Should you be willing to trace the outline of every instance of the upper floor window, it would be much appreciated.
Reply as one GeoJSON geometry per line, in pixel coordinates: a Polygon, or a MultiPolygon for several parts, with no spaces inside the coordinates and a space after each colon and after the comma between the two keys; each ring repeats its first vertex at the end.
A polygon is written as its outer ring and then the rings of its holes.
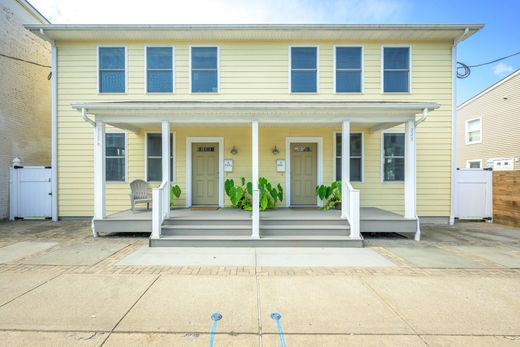
{"type": "Polygon", "coordinates": [[[98,50],[99,74],[99,84],[98,88],[100,93],[126,93],[126,47],[99,47],[98,50]]]}
{"type": "Polygon", "coordinates": [[[215,93],[219,91],[218,60],[219,62],[218,53],[218,47],[191,47],[191,93],[215,93]]]}
{"type": "Polygon", "coordinates": [[[383,133],[383,182],[404,181],[405,150],[405,146],[404,141],[405,137],[404,133],[383,133]]]}
{"type": "Polygon", "coordinates": [[[383,92],[410,92],[410,47],[383,47],[383,92]]]}
{"type": "Polygon", "coordinates": [[[466,121],[466,126],[465,124],[466,132],[466,144],[470,144],[481,143],[482,141],[482,135],[481,118],[474,118],[476,119],[471,119],[466,121]]]}
{"type": "Polygon", "coordinates": [[[362,91],[362,47],[335,47],[335,93],[358,93],[362,91]]]}
{"type": "Polygon", "coordinates": [[[105,133],[105,156],[106,170],[105,179],[109,182],[122,182],[126,181],[126,133],[105,133]]]}
{"type": "Polygon", "coordinates": [[[318,77],[317,79],[318,54],[317,47],[291,47],[290,54],[291,64],[290,89],[292,93],[313,93],[317,92],[317,85],[318,77]]]}
{"type": "Polygon", "coordinates": [[[174,53],[172,47],[146,47],[146,91],[149,93],[172,93],[174,89],[174,53]]]}

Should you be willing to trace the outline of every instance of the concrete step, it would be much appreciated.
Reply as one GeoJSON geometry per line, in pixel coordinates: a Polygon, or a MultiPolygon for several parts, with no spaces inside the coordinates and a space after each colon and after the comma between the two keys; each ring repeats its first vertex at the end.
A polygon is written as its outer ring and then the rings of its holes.
{"type": "Polygon", "coordinates": [[[236,225],[251,226],[251,218],[190,218],[167,218],[163,223],[163,225],[195,225],[206,226],[210,227],[217,226],[236,225]]]}
{"type": "Polygon", "coordinates": [[[265,225],[261,223],[260,226],[260,234],[263,236],[299,236],[346,236],[350,235],[350,227],[344,223],[342,225],[298,224],[265,225]]]}
{"type": "Polygon", "coordinates": [[[348,247],[363,248],[363,238],[353,239],[346,236],[268,236],[255,239],[248,236],[191,236],[183,235],[179,236],[165,235],[158,239],[150,238],[149,243],[151,247],[348,247]]]}
{"type": "Polygon", "coordinates": [[[326,226],[324,227],[331,226],[337,226],[335,225],[343,226],[348,225],[348,221],[343,219],[330,219],[308,218],[285,218],[281,219],[277,218],[262,218],[261,216],[260,221],[261,225],[267,225],[265,226],[276,225],[313,225],[326,226]]]}
{"type": "Polygon", "coordinates": [[[194,236],[219,236],[228,235],[235,236],[239,235],[250,236],[251,234],[251,224],[247,225],[210,225],[200,224],[182,225],[173,224],[169,225],[163,225],[161,232],[163,235],[194,236]]]}

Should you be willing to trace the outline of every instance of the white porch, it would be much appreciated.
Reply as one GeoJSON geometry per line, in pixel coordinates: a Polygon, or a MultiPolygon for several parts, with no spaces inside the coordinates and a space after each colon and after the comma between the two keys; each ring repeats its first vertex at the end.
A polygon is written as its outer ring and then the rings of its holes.
{"type": "MultiPolygon", "coordinates": [[[[104,227],[120,221],[120,227],[107,229],[121,231],[124,219],[128,228],[138,222],[143,225],[150,222],[148,214],[130,216],[126,213],[107,216],[105,204],[105,184],[104,137],[106,124],[131,131],[136,131],[151,124],[161,126],[162,140],[162,177],[170,178],[170,153],[169,138],[172,128],[203,123],[207,126],[225,127],[239,124],[250,126],[252,150],[251,155],[251,181],[253,185],[252,204],[254,209],[250,214],[242,211],[230,212],[226,209],[215,213],[190,211],[190,218],[197,220],[209,219],[213,222],[212,229],[226,230],[229,237],[220,241],[231,241],[233,229],[241,229],[244,233],[239,239],[268,241],[273,235],[269,235],[269,214],[279,220],[303,220],[310,215],[320,225],[329,219],[338,220],[343,231],[341,235],[314,234],[324,242],[326,237],[340,237],[360,241],[362,231],[410,232],[410,225],[417,241],[421,237],[416,210],[416,126],[426,118],[429,110],[437,109],[438,105],[429,103],[368,103],[321,102],[275,103],[266,102],[250,103],[214,102],[192,102],[128,103],[98,103],[74,105],[73,107],[81,111],[83,118],[94,126],[95,140],[94,162],[95,212],[93,223],[94,237],[103,231],[104,227]],[[342,210],[325,213],[319,210],[302,212],[292,209],[281,209],[260,213],[258,205],[259,198],[258,179],[263,173],[259,163],[259,127],[264,126],[274,127],[282,125],[289,126],[341,126],[342,140],[342,210]],[[405,125],[405,142],[404,217],[379,209],[360,209],[360,191],[352,187],[349,176],[349,146],[350,130],[353,124],[375,132],[401,124],[405,125]],[[229,217],[231,213],[243,214],[242,220],[250,221],[236,228],[226,225],[218,227],[218,221],[229,217]],[[95,121],[90,119],[88,115],[95,115],[95,121]],[[383,227],[382,220],[391,228],[383,227]]],[[[171,182],[165,178],[159,188],[154,188],[151,216],[151,244],[156,245],[158,240],[173,239],[168,231],[175,228],[170,226],[182,221],[181,212],[169,209],[169,193],[171,182]]],[[[195,238],[191,235],[184,235],[192,241],[212,240],[208,234],[195,238]]],[[[293,229],[304,229],[303,225],[293,224],[293,229]]],[[[223,182],[222,166],[219,180],[223,182]]],[[[287,235],[289,241],[300,241],[300,239],[292,239],[287,235]]],[[[341,240],[331,239],[326,244],[341,240]]],[[[178,234],[177,241],[183,239],[178,234]]]]}

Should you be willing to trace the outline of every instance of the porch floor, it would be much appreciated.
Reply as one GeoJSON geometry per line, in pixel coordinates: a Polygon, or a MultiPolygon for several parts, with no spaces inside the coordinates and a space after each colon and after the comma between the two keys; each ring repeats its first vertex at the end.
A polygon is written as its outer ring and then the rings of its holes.
{"type": "MultiPolygon", "coordinates": [[[[361,232],[382,232],[415,233],[417,226],[417,219],[407,219],[397,213],[373,207],[362,207],[360,211],[361,232]]],[[[109,215],[102,220],[94,220],[96,231],[100,233],[115,232],[151,232],[152,211],[144,208],[138,208],[134,211],[128,210],[109,215]]],[[[230,208],[211,209],[207,208],[181,208],[171,210],[170,219],[226,220],[251,220],[251,212],[230,208]]],[[[261,220],[317,220],[336,220],[341,218],[341,212],[337,210],[322,211],[318,208],[278,208],[278,209],[261,212],[260,216],[261,220]]]]}

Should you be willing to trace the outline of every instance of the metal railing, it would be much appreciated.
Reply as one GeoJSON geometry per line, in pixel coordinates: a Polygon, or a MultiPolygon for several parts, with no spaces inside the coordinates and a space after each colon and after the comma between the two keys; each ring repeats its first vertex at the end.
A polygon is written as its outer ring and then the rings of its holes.
{"type": "Polygon", "coordinates": [[[163,223],[165,219],[169,217],[170,205],[169,182],[164,180],[159,187],[152,190],[152,238],[161,238],[161,228],[163,223]]]}
{"type": "Polygon", "coordinates": [[[346,218],[350,225],[350,238],[360,238],[360,194],[359,190],[354,189],[350,182],[343,182],[342,191],[342,218],[346,218]]]}

